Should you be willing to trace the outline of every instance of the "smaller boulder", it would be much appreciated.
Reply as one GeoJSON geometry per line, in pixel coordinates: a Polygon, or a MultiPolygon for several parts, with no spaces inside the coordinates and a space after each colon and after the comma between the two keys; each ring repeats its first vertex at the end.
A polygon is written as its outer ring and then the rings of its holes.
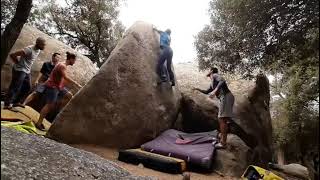
{"type": "Polygon", "coordinates": [[[243,174],[247,167],[249,165],[252,158],[252,150],[237,136],[233,134],[229,134],[227,138],[227,148],[225,149],[218,149],[216,152],[213,163],[213,169],[227,176],[232,176],[239,177],[243,174]]]}
{"type": "Polygon", "coordinates": [[[182,118],[181,125],[184,131],[190,133],[202,132],[207,131],[211,131],[218,128],[219,127],[218,120],[217,115],[218,117],[218,105],[217,107],[218,102],[213,102],[213,100],[209,99],[208,96],[196,93],[182,93],[181,106],[181,110],[182,118]]]}
{"type": "Polygon", "coordinates": [[[297,177],[302,179],[306,180],[310,179],[309,173],[307,168],[299,164],[292,163],[292,164],[283,165],[277,164],[269,164],[269,167],[278,171],[282,172],[291,176],[297,177]]]}
{"type": "Polygon", "coordinates": [[[66,179],[91,180],[100,179],[98,180],[111,179],[132,179],[151,180],[151,177],[146,177],[134,176],[124,169],[118,166],[118,165],[92,153],[74,148],[67,145],[59,143],[49,139],[34,135],[22,133],[13,129],[4,127],[1,126],[1,179],[49,179],[53,180],[66,179]]]}

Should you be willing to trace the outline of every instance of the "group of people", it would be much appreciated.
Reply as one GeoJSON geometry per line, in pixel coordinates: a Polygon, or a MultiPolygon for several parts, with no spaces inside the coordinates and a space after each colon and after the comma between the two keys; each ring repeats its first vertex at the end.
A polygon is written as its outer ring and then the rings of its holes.
{"type": "MultiPolygon", "coordinates": [[[[65,83],[73,83],[81,88],[80,84],[73,80],[67,75],[66,70],[67,66],[75,64],[76,59],[76,55],[69,52],[66,53],[66,58],[65,62],[60,62],[61,54],[57,53],[58,52],[53,53],[51,61],[44,63],[35,81],[35,89],[30,95],[31,87],[31,68],[33,63],[37,58],[41,50],[44,50],[46,43],[45,39],[39,37],[36,41],[35,45],[29,46],[23,49],[10,54],[10,57],[14,64],[12,70],[12,79],[5,99],[4,106],[5,109],[9,109],[15,106],[23,107],[37,96],[42,96],[45,100],[46,103],[40,112],[40,117],[36,124],[36,127],[42,129],[44,128],[42,123],[45,116],[57,106],[62,108],[73,96],[65,87],[65,83]]],[[[206,75],[211,79],[211,86],[206,90],[202,90],[198,88],[194,88],[193,90],[197,90],[205,94],[210,94],[209,98],[217,97],[220,101],[218,117],[220,126],[220,134],[219,132],[220,142],[215,146],[222,148],[226,146],[228,127],[227,122],[231,120],[234,101],[234,97],[228,87],[224,78],[219,75],[217,68],[211,68],[210,72],[206,75]]],[[[161,83],[170,80],[171,86],[175,86],[175,81],[174,74],[171,67],[172,62],[173,52],[170,46],[171,40],[171,30],[162,31],[152,28],[160,34],[160,53],[156,69],[158,75],[161,83]],[[169,80],[166,76],[168,70],[169,80]],[[166,68],[164,68],[164,64],[166,61],[166,68]]]]}
{"type": "Polygon", "coordinates": [[[68,76],[66,70],[68,65],[72,66],[76,60],[76,55],[66,51],[66,58],[65,62],[60,62],[61,54],[57,52],[53,53],[51,61],[43,63],[42,67],[35,81],[35,86],[34,91],[29,94],[32,88],[31,77],[31,69],[34,62],[38,57],[41,51],[45,49],[46,43],[44,38],[39,37],[34,45],[29,46],[8,55],[14,64],[12,70],[12,77],[10,85],[4,101],[4,109],[10,109],[13,107],[23,107],[38,96],[45,99],[45,106],[41,109],[39,118],[35,125],[40,129],[44,129],[42,122],[48,113],[57,107],[62,107],[74,96],[65,87],[65,83],[73,83],[81,88],[82,86],[68,76]]]}
{"type": "MultiPolygon", "coordinates": [[[[222,76],[218,74],[218,68],[212,67],[207,75],[210,78],[211,82],[210,86],[207,90],[203,90],[198,88],[192,88],[205,94],[210,94],[209,97],[212,98],[217,97],[219,100],[219,110],[218,114],[219,124],[219,130],[220,132],[218,136],[219,138],[219,143],[214,146],[220,148],[225,148],[227,143],[226,144],[227,139],[228,127],[228,122],[232,120],[233,112],[234,97],[232,93],[228,87],[226,81],[222,76]]],[[[168,72],[172,87],[175,86],[174,74],[171,68],[173,52],[170,46],[171,40],[171,32],[170,28],[165,31],[160,31],[153,27],[153,29],[157,31],[160,35],[160,54],[157,65],[156,71],[159,77],[161,83],[167,81],[166,74],[166,67],[168,72]],[[164,63],[167,62],[165,69],[164,67],[164,63]]]]}

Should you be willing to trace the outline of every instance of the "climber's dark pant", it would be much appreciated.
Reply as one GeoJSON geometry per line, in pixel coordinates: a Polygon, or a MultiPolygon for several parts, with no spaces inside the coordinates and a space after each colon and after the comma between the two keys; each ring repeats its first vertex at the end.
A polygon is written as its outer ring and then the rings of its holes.
{"type": "Polygon", "coordinates": [[[159,47],[161,48],[160,53],[160,55],[157,66],[157,73],[161,80],[162,79],[163,81],[162,74],[165,73],[165,74],[167,73],[163,72],[164,66],[163,66],[165,61],[167,61],[167,68],[169,75],[171,83],[172,82],[174,82],[174,74],[171,67],[172,61],[173,52],[171,48],[172,47],[166,46],[168,47],[159,47]]]}

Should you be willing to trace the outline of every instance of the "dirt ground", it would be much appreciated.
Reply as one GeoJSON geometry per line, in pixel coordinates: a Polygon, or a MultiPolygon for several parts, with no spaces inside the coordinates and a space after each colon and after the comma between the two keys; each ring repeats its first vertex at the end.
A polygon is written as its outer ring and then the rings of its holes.
{"type": "MultiPolygon", "coordinates": [[[[118,155],[118,151],[115,149],[113,149],[101,147],[90,145],[79,144],[75,145],[70,145],[76,148],[82,149],[96,154],[104,158],[114,162],[121,167],[127,170],[131,173],[135,175],[144,176],[150,176],[158,178],[160,180],[182,180],[183,178],[182,174],[169,174],[143,167],[144,166],[138,165],[128,164],[117,160],[118,155]]],[[[220,174],[220,175],[217,173],[203,174],[192,172],[184,172],[190,174],[190,179],[193,180],[218,180],[223,179],[234,180],[239,178],[237,178],[224,176],[220,174]]]]}

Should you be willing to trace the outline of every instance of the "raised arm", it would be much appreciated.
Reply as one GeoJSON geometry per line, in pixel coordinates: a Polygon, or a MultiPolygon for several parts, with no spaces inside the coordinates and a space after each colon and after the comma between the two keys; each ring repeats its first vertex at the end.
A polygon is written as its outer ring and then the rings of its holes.
{"type": "Polygon", "coordinates": [[[163,32],[164,31],[159,30],[154,26],[153,25],[153,30],[159,33],[159,34],[163,32]]]}
{"type": "Polygon", "coordinates": [[[193,88],[193,90],[196,90],[204,94],[208,94],[213,91],[212,87],[210,86],[207,90],[203,90],[198,88],[193,88]]]}

